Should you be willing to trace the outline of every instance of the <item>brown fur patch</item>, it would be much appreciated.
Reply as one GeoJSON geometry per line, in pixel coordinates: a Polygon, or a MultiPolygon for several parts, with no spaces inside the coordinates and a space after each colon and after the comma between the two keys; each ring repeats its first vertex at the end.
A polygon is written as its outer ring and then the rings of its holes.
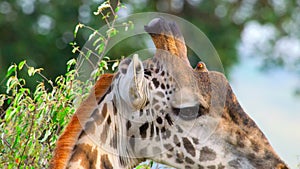
{"type": "Polygon", "coordinates": [[[217,155],[216,154],[216,153],[213,149],[209,148],[206,146],[202,148],[200,152],[200,161],[210,161],[215,160],[217,155]]]}
{"type": "Polygon", "coordinates": [[[73,154],[70,160],[70,162],[75,162],[81,159],[81,163],[80,164],[83,168],[96,169],[97,155],[97,151],[95,148],[94,150],[92,149],[94,148],[87,144],[81,144],[77,145],[73,154]]]}
{"type": "Polygon", "coordinates": [[[97,99],[99,99],[104,96],[104,95],[106,91],[109,87],[111,83],[113,76],[112,74],[105,74],[100,77],[95,86],[88,98],[85,101],[84,100],[76,111],[68,125],[66,127],[63,133],[57,141],[52,160],[51,160],[49,168],[52,169],[61,169],[65,168],[71,156],[72,151],[80,134],[81,134],[82,129],[82,125],[84,125],[92,113],[94,108],[97,106],[97,99]]]}
{"type": "Polygon", "coordinates": [[[189,139],[185,137],[182,138],[183,145],[187,152],[193,156],[194,158],[196,153],[195,150],[195,149],[193,145],[189,139]]]}
{"type": "Polygon", "coordinates": [[[101,156],[101,160],[100,169],[113,169],[113,167],[110,161],[109,160],[108,155],[106,154],[101,156]]]}
{"type": "MultiPolygon", "coordinates": [[[[146,27],[145,25],[145,30],[150,34],[153,41],[157,49],[164,50],[165,51],[170,52],[171,55],[176,56],[182,59],[189,67],[190,65],[187,56],[187,51],[184,40],[183,36],[180,31],[178,25],[177,25],[173,22],[169,22],[164,19],[161,18],[157,19],[156,17],[156,21],[152,22],[152,20],[146,27]]],[[[157,50],[157,53],[161,51],[157,50]]]]}
{"type": "Polygon", "coordinates": [[[103,74],[97,81],[95,85],[95,91],[96,99],[99,100],[106,92],[111,84],[111,83],[113,79],[114,74],[103,74]]]}

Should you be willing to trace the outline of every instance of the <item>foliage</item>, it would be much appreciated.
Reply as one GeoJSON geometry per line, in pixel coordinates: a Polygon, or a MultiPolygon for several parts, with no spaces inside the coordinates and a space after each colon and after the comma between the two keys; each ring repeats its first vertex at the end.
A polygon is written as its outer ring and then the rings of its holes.
{"type": "MultiPolygon", "coordinates": [[[[54,81],[48,79],[42,74],[43,68],[35,68],[26,63],[26,61],[22,61],[18,64],[12,64],[8,69],[6,75],[7,80],[6,85],[6,93],[0,94],[1,119],[0,130],[1,134],[0,155],[0,168],[46,168],[49,164],[55,144],[59,136],[73,114],[76,108],[89,92],[95,80],[106,70],[108,70],[108,64],[112,62],[113,70],[117,65],[118,61],[112,61],[103,55],[104,50],[98,50],[99,57],[94,71],[90,73],[90,77],[86,82],[78,80],[78,70],[81,66],[76,66],[77,61],[72,59],[67,62],[67,73],[56,77],[54,81]],[[38,76],[38,82],[33,91],[26,86],[26,80],[20,74],[25,72],[31,78],[38,76]],[[50,85],[50,88],[46,88],[45,85],[50,85]]],[[[113,33],[112,32],[114,25],[113,25],[116,15],[109,1],[106,1],[98,8],[97,15],[105,16],[104,20],[110,24],[106,35],[102,35],[94,39],[95,47],[101,46],[105,47],[113,33]],[[113,14],[113,19],[109,23],[110,16],[107,12],[103,12],[107,7],[113,14]]],[[[74,53],[77,52],[83,56],[88,63],[89,61],[89,50],[85,54],[75,42],[72,44],[74,53]]],[[[97,34],[97,31],[88,26],[82,24],[78,24],[75,29],[74,34],[75,38],[79,28],[87,28],[93,31],[92,35],[97,34]]],[[[118,3],[115,10],[118,10],[122,5],[118,3]]]]}
{"type": "Polygon", "coordinates": [[[0,94],[0,107],[7,103],[8,107],[1,119],[1,142],[0,147],[1,151],[0,160],[0,168],[43,168],[47,166],[56,141],[63,128],[67,123],[71,116],[75,112],[74,101],[80,96],[87,92],[82,86],[85,84],[75,79],[76,73],[74,70],[74,64],[77,62],[68,62],[68,73],[62,76],[58,76],[54,83],[50,80],[46,79],[41,73],[41,68],[36,69],[27,65],[24,60],[17,65],[13,63],[8,70],[7,75],[8,80],[6,86],[6,94],[0,94]],[[24,64],[27,69],[28,75],[32,77],[37,74],[45,80],[40,82],[39,82],[34,91],[32,91],[25,86],[26,82],[23,78],[18,76],[21,71],[25,71],[24,64]],[[47,90],[45,87],[45,82],[52,86],[52,90],[47,90]]]}
{"type": "MultiPolygon", "coordinates": [[[[6,76],[4,73],[10,64],[19,62],[25,58],[32,65],[45,68],[44,74],[48,77],[52,79],[65,71],[64,64],[69,59],[76,56],[69,53],[73,48],[67,44],[73,41],[72,28],[79,22],[83,24],[92,26],[105,24],[104,20],[97,18],[91,16],[92,11],[96,11],[97,6],[102,0],[84,1],[57,1],[41,0],[37,1],[33,0],[5,0],[0,2],[0,29],[1,39],[0,44],[1,48],[0,53],[0,77],[6,76]]],[[[270,25],[276,28],[277,33],[273,40],[261,46],[267,46],[261,50],[255,50],[254,56],[262,56],[266,64],[270,64],[273,66],[292,66],[281,62],[287,60],[285,56],[275,57],[271,54],[277,40],[286,37],[293,37],[299,40],[299,0],[284,1],[268,0],[255,1],[243,0],[223,0],[219,1],[209,0],[185,0],[179,1],[145,0],[141,1],[133,0],[129,0],[125,2],[129,10],[121,13],[124,15],[138,12],[155,11],[170,13],[184,18],[199,27],[208,37],[216,48],[222,60],[226,72],[230,71],[231,66],[238,62],[238,57],[236,47],[240,41],[241,34],[247,24],[252,21],[256,21],[262,25],[270,25]]],[[[122,45],[111,55],[118,56],[129,54],[126,52],[131,49],[135,51],[138,45],[122,45]]],[[[88,39],[89,33],[83,31],[77,35],[79,44],[88,39]]],[[[32,85],[35,81],[30,79],[26,79],[28,85],[32,85]]],[[[299,59],[291,63],[297,63],[299,68],[299,59]]],[[[136,43],[133,39],[129,44],[136,43]]]]}

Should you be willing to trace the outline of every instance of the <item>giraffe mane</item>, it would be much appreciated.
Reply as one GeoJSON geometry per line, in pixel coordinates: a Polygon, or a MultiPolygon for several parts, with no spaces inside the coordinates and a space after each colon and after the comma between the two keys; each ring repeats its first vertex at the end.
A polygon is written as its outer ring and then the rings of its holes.
{"type": "Polygon", "coordinates": [[[50,169],[61,169],[65,168],[67,163],[71,157],[72,151],[80,134],[82,131],[84,125],[89,118],[94,109],[97,105],[97,103],[101,98],[105,96],[106,92],[110,86],[114,75],[112,74],[103,74],[97,81],[87,99],[82,102],[79,107],[76,111],[68,125],[66,127],[63,133],[58,140],[54,152],[53,157],[50,163],[50,169]]]}

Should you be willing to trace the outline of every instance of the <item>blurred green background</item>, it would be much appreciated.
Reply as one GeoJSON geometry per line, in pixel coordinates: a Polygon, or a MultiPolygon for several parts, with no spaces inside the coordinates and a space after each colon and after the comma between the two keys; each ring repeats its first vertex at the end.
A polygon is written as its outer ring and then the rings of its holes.
{"type": "MultiPolygon", "coordinates": [[[[127,7],[119,11],[120,17],[139,12],[154,11],[169,13],[183,18],[194,24],[202,30],[210,40],[218,52],[223,64],[226,74],[232,82],[238,92],[261,77],[261,73],[253,74],[248,73],[254,68],[246,68],[251,64],[255,64],[259,72],[268,72],[272,75],[275,71],[279,78],[270,82],[270,86],[290,81],[287,75],[293,75],[294,83],[299,84],[300,70],[300,0],[182,0],[130,0],[121,2],[127,7]],[[244,78],[245,84],[238,86],[235,80],[244,78]],[[254,63],[250,60],[258,61],[254,63]]],[[[44,68],[43,74],[50,79],[65,73],[67,60],[79,56],[72,53],[72,47],[68,44],[74,41],[73,30],[79,22],[90,26],[96,29],[104,25],[102,19],[94,16],[93,13],[103,1],[99,0],[89,0],[73,1],[61,0],[57,1],[43,0],[0,0],[0,91],[5,91],[5,76],[7,68],[13,63],[17,63],[26,59],[29,66],[44,68]]],[[[300,148],[300,140],[298,135],[289,130],[291,137],[286,139],[299,143],[297,145],[282,141],[282,145],[277,146],[281,154],[295,166],[300,152],[288,154],[290,149],[285,149],[285,145],[292,145],[295,149],[300,148]]],[[[114,49],[110,54],[114,56],[123,56],[147,44],[139,43],[132,39],[114,49]]],[[[300,106],[284,104],[280,101],[270,103],[273,108],[281,104],[283,108],[282,117],[288,111],[293,111],[288,117],[299,120],[300,106]],[[295,108],[291,110],[286,110],[285,107],[295,108]]],[[[284,90],[280,88],[273,89],[275,93],[280,91],[293,97],[293,101],[299,105],[299,100],[292,94],[299,93],[298,85],[289,85],[292,90],[284,90]]],[[[83,45],[91,32],[81,31],[75,42],[83,45]]],[[[238,97],[245,98],[244,105],[242,100],[242,104],[248,110],[255,106],[248,104],[249,93],[237,93],[238,97]]],[[[34,86],[36,79],[27,80],[28,86],[34,86]]],[[[248,86],[247,90],[251,91],[256,87],[269,88],[265,86],[248,86]]],[[[250,103],[261,96],[254,96],[250,103]]],[[[299,125],[292,125],[293,129],[300,127],[299,125]]],[[[270,96],[265,98],[271,100],[271,94],[265,93],[270,96]]],[[[285,99],[279,95],[277,100],[285,99]]],[[[263,131],[269,131],[270,126],[263,131]]],[[[263,110],[260,106],[257,111],[263,110]]],[[[258,117],[264,120],[265,116],[258,117]]],[[[283,129],[277,132],[286,132],[283,129]]],[[[286,120],[285,126],[290,120],[286,120]]],[[[281,134],[276,137],[283,137],[281,134]]],[[[281,125],[277,123],[272,125],[281,125]]]]}
{"type": "MultiPolygon", "coordinates": [[[[258,1],[254,0],[146,0],[130,0],[122,2],[126,5],[127,9],[120,11],[120,16],[138,12],[153,11],[164,12],[179,16],[191,22],[201,29],[208,37],[214,45],[220,56],[226,72],[230,76],[230,70],[239,60],[237,49],[239,42],[241,42],[241,35],[249,22],[256,22],[260,26],[267,26],[275,31],[273,38],[264,38],[264,43],[254,46],[253,57],[263,57],[262,68],[287,68],[292,71],[297,72],[296,67],[299,67],[299,50],[298,57],[287,58],[284,52],[276,50],[279,40],[283,39],[295,42],[299,45],[300,27],[300,15],[299,0],[262,0],[258,1]]],[[[68,59],[78,56],[71,53],[72,47],[68,44],[73,41],[73,31],[76,24],[80,22],[91,26],[97,28],[103,25],[101,18],[96,18],[93,14],[101,0],[92,0],[72,1],[62,0],[58,1],[42,0],[10,0],[0,2],[0,70],[1,88],[4,85],[2,80],[9,65],[26,59],[29,65],[44,68],[44,74],[48,77],[54,77],[65,72],[65,64],[68,59]]],[[[130,47],[123,46],[121,50],[114,50],[114,55],[119,56],[123,55],[127,48],[133,49],[139,45],[130,44],[130,47]]],[[[77,41],[84,43],[87,37],[87,33],[82,33],[80,37],[77,41]]]]}

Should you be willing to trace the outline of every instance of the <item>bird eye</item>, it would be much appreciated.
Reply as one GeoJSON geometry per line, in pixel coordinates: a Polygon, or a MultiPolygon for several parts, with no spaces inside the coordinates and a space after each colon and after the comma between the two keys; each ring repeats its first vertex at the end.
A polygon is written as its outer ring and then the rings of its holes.
{"type": "Polygon", "coordinates": [[[201,68],[200,69],[204,67],[204,64],[201,62],[200,62],[197,64],[197,68],[201,68]]]}

